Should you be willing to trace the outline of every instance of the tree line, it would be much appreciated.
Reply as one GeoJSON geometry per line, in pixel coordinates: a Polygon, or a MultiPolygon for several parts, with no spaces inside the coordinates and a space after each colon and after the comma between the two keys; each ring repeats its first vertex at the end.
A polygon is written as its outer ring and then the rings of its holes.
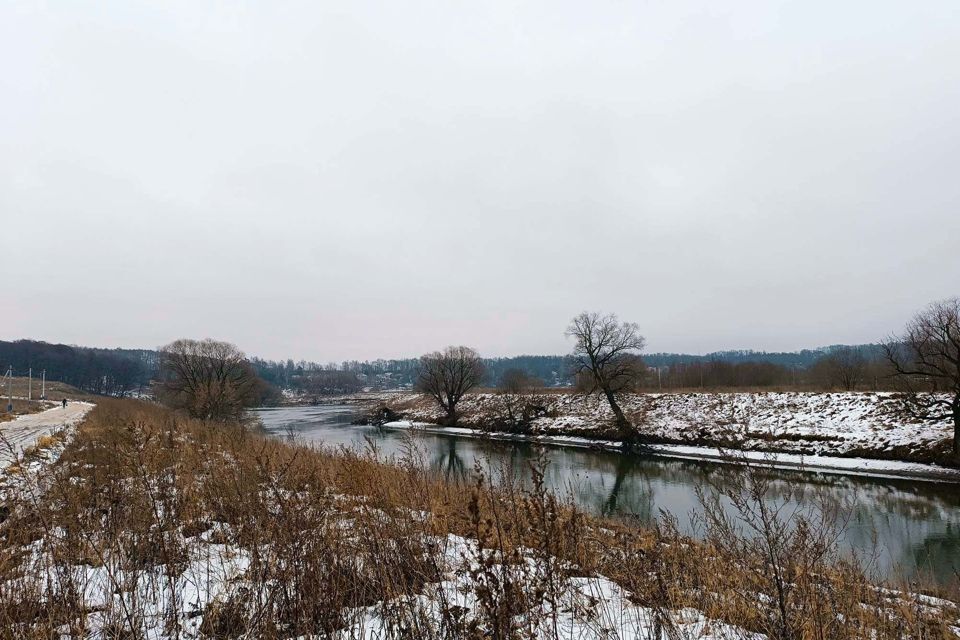
{"type": "Polygon", "coordinates": [[[5,371],[11,366],[16,376],[26,376],[31,368],[34,376],[39,378],[41,371],[46,370],[48,379],[63,382],[89,393],[102,395],[123,396],[135,391],[147,389],[157,373],[159,358],[158,353],[152,350],[100,349],[49,343],[31,340],[0,341],[0,367],[5,371]]]}
{"type": "Polygon", "coordinates": [[[663,367],[650,366],[648,374],[641,386],[647,390],[750,388],[777,388],[822,391],[838,390],[847,391],[859,390],[863,391],[896,390],[897,384],[892,378],[894,371],[884,354],[882,345],[864,345],[860,346],[836,346],[820,351],[818,357],[806,366],[788,366],[766,361],[728,361],[710,358],[674,363],[663,367]]]}
{"type": "MultiPolygon", "coordinates": [[[[196,418],[214,421],[237,421],[248,407],[276,403],[281,395],[277,385],[258,373],[258,361],[231,344],[222,341],[179,339],[156,351],[101,350],[31,341],[0,342],[0,353],[20,372],[28,368],[56,370],[51,377],[90,392],[122,395],[137,385],[151,384],[159,400],[196,418]]],[[[875,348],[833,347],[810,366],[808,372],[850,391],[871,376],[900,391],[905,410],[918,421],[953,421],[953,455],[960,461],[960,297],[934,303],[916,314],[902,332],[891,336],[882,344],[883,362],[874,358],[875,348]]],[[[618,435],[629,447],[643,438],[619,406],[619,395],[643,390],[652,382],[651,368],[643,358],[644,339],[636,323],[619,321],[616,315],[584,312],[572,319],[565,333],[575,344],[562,363],[579,391],[601,394],[610,406],[618,435]]],[[[545,384],[543,379],[515,365],[498,371],[468,346],[452,346],[422,356],[410,367],[415,373],[415,388],[431,397],[445,412],[444,424],[457,424],[457,406],[464,395],[489,382],[493,370],[498,392],[505,398],[511,422],[529,420],[539,408],[519,399],[545,384]]],[[[676,362],[666,367],[669,380],[675,375],[678,384],[685,387],[727,385],[773,383],[784,366],[769,362],[676,362]]],[[[294,379],[304,377],[320,391],[356,391],[362,371],[307,367],[294,368],[294,379]]],[[[656,366],[658,388],[663,386],[663,372],[656,366]]],[[[557,363],[543,357],[535,361],[551,366],[557,363]]],[[[282,372],[288,385],[290,373],[285,365],[282,372]]],[[[510,358],[493,360],[499,366],[510,358]]],[[[274,381],[282,373],[274,369],[274,381]]]]}
{"type": "MultiPolygon", "coordinates": [[[[792,388],[812,390],[882,390],[892,388],[890,378],[891,370],[881,344],[850,347],[838,346],[792,353],[770,353],[750,351],[725,351],[702,356],[683,354],[644,354],[645,375],[637,384],[638,388],[650,391],[658,390],[748,388],[792,388]]],[[[0,369],[12,366],[16,375],[25,375],[31,367],[36,375],[45,368],[49,379],[64,382],[92,394],[124,396],[132,392],[146,392],[159,375],[160,351],[144,349],[100,349],[28,340],[0,341],[0,369]]],[[[248,359],[257,377],[274,387],[312,396],[355,393],[365,390],[412,388],[416,382],[420,364],[419,358],[329,363],[273,361],[252,357],[248,359]]],[[[573,387],[578,384],[570,355],[522,355],[512,357],[484,358],[484,386],[495,387],[506,373],[519,370],[545,387],[573,387]]]]}
{"type": "MultiPolygon", "coordinates": [[[[645,371],[637,386],[648,391],[662,390],[748,388],[789,388],[809,390],[882,390],[892,388],[889,379],[890,370],[881,344],[853,346],[835,346],[793,354],[740,351],[719,352],[707,355],[665,354],[644,355],[645,371]]],[[[419,358],[321,364],[303,361],[272,361],[253,358],[251,362],[260,377],[278,387],[307,395],[352,393],[367,389],[372,390],[410,388],[415,385],[421,364],[419,358]]],[[[568,355],[523,355],[514,357],[482,358],[484,373],[481,385],[495,387],[507,372],[518,370],[539,381],[543,387],[576,387],[575,361],[568,355]]]]}
{"type": "MultiPolygon", "coordinates": [[[[252,357],[251,361],[259,376],[278,387],[304,393],[350,393],[364,388],[377,389],[395,389],[413,386],[416,381],[420,364],[419,358],[364,361],[345,361],[338,363],[320,363],[301,360],[275,361],[252,357]]],[[[513,357],[484,359],[488,380],[494,383],[505,370],[519,368],[543,381],[546,386],[568,386],[573,383],[566,356],[532,355],[522,355],[513,357]]]]}

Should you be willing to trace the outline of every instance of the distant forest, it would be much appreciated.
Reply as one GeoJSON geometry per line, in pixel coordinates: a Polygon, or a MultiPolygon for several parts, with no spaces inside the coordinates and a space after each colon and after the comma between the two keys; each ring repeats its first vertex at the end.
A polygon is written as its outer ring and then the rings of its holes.
{"type": "MultiPolygon", "coordinates": [[[[836,346],[792,352],[725,351],[702,355],[662,353],[646,354],[642,357],[648,368],[642,387],[648,389],[751,387],[792,387],[829,388],[838,385],[835,354],[855,355],[857,378],[852,388],[883,388],[886,374],[881,345],[836,346]]],[[[4,371],[11,365],[15,376],[25,376],[31,367],[36,379],[44,369],[49,380],[62,381],[89,393],[120,396],[147,391],[160,370],[157,350],[91,348],[26,340],[0,341],[0,367],[4,371]]],[[[309,394],[351,393],[363,390],[408,389],[414,385],[419,362],[417,358],[330,363],[273,361],[252,357],[251,362],[261,379],[279,388],[309,394]]],[[[523,356],[484,359],[487,370],[486,385],[495,386],[507,370],[518,369],[540,380],[546,387],[565,387],[574,385],[568,356],[523,356]]]]}
{"type": "MultiPolygon", "coordinates": [[[[852,346],[840,345],[796,352],[725,351],[702,355],[664,353],[646,354],[642,357],[648,368],[642,387],[649,389],[665,388],[772,387],[802,386],[828,388],[837,383],[835,353],[854,358],[858,386],[881,389],[887,374],[881,344],[852,346]]],[[[309,393],[347,393],[367,388],[386,389],[411,388],[416,380],[419,362],[418,358],[330,363],[255,360],[253,364],[261,377],[278,387],[309,393]]],[[[518,369],[540,380],[546,387],[570,387],[575,383],[569,356],[521,356],[484,359],[487,386],[495,386],[507,370],[518,369]]]]}
{"type": "Polygon", "coordinates": [[[104,395],[123,396],[133,391],[145,391],[158,370],[158,354],[155,350],[132,349],[103,349],[73,346],[29,340],[0,341],[0,368],[5,372],[12,366],[14,376],[27,376],[30,369],[38,380],[45,369],[48,380],[64,382],[88,393],[104,395]]]}

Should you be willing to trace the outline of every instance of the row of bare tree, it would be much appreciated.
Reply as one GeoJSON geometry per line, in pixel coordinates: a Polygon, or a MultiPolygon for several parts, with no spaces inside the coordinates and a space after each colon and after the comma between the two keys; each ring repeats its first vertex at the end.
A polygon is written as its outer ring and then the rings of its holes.
{"type": "MultiPolygon", "coordinates": [[[[645,369],[639,353],[646,344],[637,324],[619,321],[616,316],[585,312],[572,319],[566,333],[574,339],[573,359],[577,378],[588,392],[598,392],[604,395],[615,415],[617,428],[625,442],[634,442],[637,434],[617,402],[618,394],[633,390],[645,369]]],[[[482,359],[476,350],[463,346],[451,346],[441,351],[424,355],[421,359],[417,388],[432,397],[445,412],[445,423],[451,425],[457,422],[457,404],[464,395],[481,384],[485,373],[482,359]]],[[[531,381],[518,371],[513,371],[500,385],[509,391],[529,387],[531,381]]]]}
{"type": "MultiPolygon", "coordinates": [[[[884,347],[891,379],[897,382],[906,411],[916,419],[926,421],[952,420],[954,427],[953,454],[960,461],[960,297],[932,304],[915,316],[902,333],[887,340],[884,347]]],[[[262,403],[272,388],[258,378],[249,360],[237,347],[229,343],[209,339],[203,340],[177,340],[161,349],[161,371],[156,393],[164,402],[203,420],[229,421],[241,418],[246,407],[262,403]]],[[[646,370],[640,354],[646,343],[636,323],[619,321],[616,315],[583,312],[572,320],[565,334],[575,341],[571,356],[581,391],[601,394],[609,404],[619,436],[628,446],[639,442],[643,437],[621,409],[618,396],[636,389],[646,370]]],[[[445,412],[445,424],[452,425],[457,422],[457,405],[466,393],[478,387],[484,379],[484,364],[476,350],[463,346],[453,346],[421,357],[417,388],[432,397],[445,412]]],[[[825,363],[846,389],[854,389],[865,368],[864,362],[855,352],[838,350],[825,363]]],[[[501,387],[509,395],[518,395],[536,383],[518,370],[503,376],[501,387]]],[[[519,405],[507,407],[510,420],[515,420],[514,410],[526,410],[519,405]]]]}
{"type": "Polygon", "coordinates": [[[648,370],[642,388],[657,390],[705,389],[710,390],[743,389],[786,389],[820,391],[838,390],[893,390],[895,386],[890,379],[893,370],[884,356],[874,350],[861,347],[835,347],[807,367],[791,366],[761,361],[732,362],[716,359],[674,363],[667,366],[648,370]]]}
{"type": "MultiPolygon", "coordinates": [[[[905,410],[916,419],[926,421],[952,420],[954,426],[953,455],[960,461],[960,297],[931,304],[917,314],[901,334],[891,336],[884,344],[885,364],[879,369],[854,349],[835,349],[817,364],[820,373],[846,390],[854,390],[868,373],[879,376],[878,370],[900,392],[905,410]]],[[[636,323],[618,321],[617,315],[583,312],[571,321],[565,334],[574,340],[572,355],[579,390],[589,393],[598,393],[605,397],[613,413],[616,429],[626,445],[631,446],[642,440],[642,435],[623,412],[618,401],[618,395],[636,390],[646,371],[641,355],[645,342],[636,323]]],[[[444,424],[453,425],[457,420],[457,404],[466,393],[480,386],[484,377],[484,364],[476,350],[462,345],[425,355],[421,358],[417,388],[432,397],[445,413],[444,424]]],[[[508,395],[518,395],[536,384],[519,370],[501,378],[501,391],[508,395]]],[[[510,419],[514,420],[517,407],[508,401],[507,408],[510,419]]]]}

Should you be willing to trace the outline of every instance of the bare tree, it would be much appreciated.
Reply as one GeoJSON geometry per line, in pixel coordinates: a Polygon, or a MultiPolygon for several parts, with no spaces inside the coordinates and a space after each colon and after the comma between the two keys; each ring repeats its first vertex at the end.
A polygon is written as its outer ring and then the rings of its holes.
{"type": "Polygon", "coordinates": [[[575,339],[575,346],[572,354],[578,379],[589,381],[589,392],[603,392],[616,418],[617,429],[626,443],[635,442],[637,435],[636,430],[624,414],[616,399],[617,394],[631,390],[643,374],[644,366],[637,352],[642,351],[645,342],[636,323],[619,322],[616,315],[584,312],[574,318],[566,331],[566,335],[575,339]]]}
{"type": "Polygon", "coordinates": [[[456,407],[463,395],[480,384],[485,374],[485,366],[476,350],[463,346],[449,346],[442,351],[424,355],[420,358],[417,389],[430,395],[446,413],[445,424],[449,426],[454,425],[457,419],[456,407]]]}
{"type": "Polygon", "coordinates": [[[538,378],[525,372],[521,369],[515,368],[510,368],[503,372],[497,385],[497,391],[500,393],[516,395],[523,395],[529,393],[532,389],[543,386],[543,382],[538,378]]]}
{"type": "Polygon", "coordinates": [[[822,375],[831,386],[835,385],[847,391],[853,391],[862,381],[866,372],[867,363],[860,351],[851,347],[838,347],[817,361],[813,367],[813,373],[822,375]]]}
{"type": "Polygon", "coordinates": [[[954,426],[953,457],[960,462],[960,297],[931,304],[912,319],[901,335],[892,337],[884,346],[887,358],[905,387],[904,405],[910,416],[927,421],[952,420],[954,426]]]}
{"type": "Polygon", "coordinates": [[[233,344],[209,339],[200,340],[180,339],[160,348],[161,367],[158,394],[166,404],[185,411],[192,417],[207,420],[225,421],[239,419],[246,407],[255,404],[261,389],[258,378],[243,352],[233,344]]]}
{"type": "Polygon", "coordinates": [[[504,412],[507,425],[514,430],[527,428],[531,420],[545,409],[542,405],[533,401],[530,395],[534,388],[543,387],[543,382],[538,378],[516,368],[510,368],[503,372],[497,385],[497,394],[504,412]]]}

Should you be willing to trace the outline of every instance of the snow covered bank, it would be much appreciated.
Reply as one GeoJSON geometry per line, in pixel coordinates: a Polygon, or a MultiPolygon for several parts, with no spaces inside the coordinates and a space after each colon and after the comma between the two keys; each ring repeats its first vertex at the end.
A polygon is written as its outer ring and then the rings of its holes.
{"type": "MultiPolygon", "coordinates": [[[[821,393],[773,392],[751,393],[630,394],[623,397],[622,406],[645,440],[653,444],[736,449],[749,452],[772,452],[804,457],[806,466],[823,466],[820,459],[837,457],[933,464],[947,456],[952,436],[952,425],[948,421],[929,423],[914,420],[905,413],[897,396],[890,393],[821,393]]],[[[615,439],[613,416],[605,400],[597,396],[558,393],[530,395],[526,401],[539,407],[537,417],[530,422],[527,433],[538,436],[574,436],[599,441],[615,439]]],[[[461,427],[492,431],[505,420],[504,398],[493,394],[466,395],[458,407],[461,427]]],[[[390,406],[413,422],[435,423],[443,416],[427,397],[409,394],[389,401],[390,406]]],[[[881,469],[915,472],[922,468],[886,464],[881,469]]],[[[661,446],[663,453],[681,453],[685,450],[661,446]]],[[[856,465],[860,468],[881,470],[876,463],[856,465]]],[[[783,464],[792,464],[796,461],[784,456],[783,464]]],[[[837,462],[847,469],[853,465],[837,462]]]]}

